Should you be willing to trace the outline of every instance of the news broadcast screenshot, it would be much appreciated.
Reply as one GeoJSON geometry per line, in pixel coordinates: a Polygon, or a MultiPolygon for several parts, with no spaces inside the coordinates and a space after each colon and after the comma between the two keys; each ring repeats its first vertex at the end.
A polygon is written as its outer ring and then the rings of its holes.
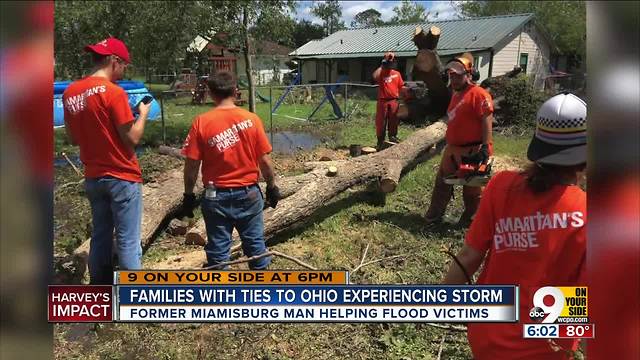
{"type": "Polygon", "coordinates": [[[530,1],[129,1],[2,1],[2,151],[2,358],[33,359],[498,359],[640,359],[640,122],[639,6],[638,2],[530,1]]]}

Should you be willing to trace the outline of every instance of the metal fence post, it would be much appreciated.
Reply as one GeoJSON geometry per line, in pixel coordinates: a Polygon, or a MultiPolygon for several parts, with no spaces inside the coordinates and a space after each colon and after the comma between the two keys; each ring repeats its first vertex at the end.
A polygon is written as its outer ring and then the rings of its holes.
{"type": "Polygon", "coordinates": [[[344,97],[345,101],[344,110],[344,119],[347,120],[348,120],[348,89],[347,91],[348,85],[349,84],[345,83],[344,88],[344,97]]]}
{"type": "Polygon", "coordinates": [[[270,119],[270,130],[271,144],[273,148],[274,142],[273,125],[273,121],[272,102],[272,95],[273,97],[272,91],[272,87],[273,86],[269,85],[269,109],[270,115],[269,113],[270,119]]]}
{"type": "Polygon", "coordinates": [[[166,135],[164,107],[164,100],[163,102],[164,96],[165,91],[161,91],[160,95],[161,113],[161,123],[162,129],[163,145],[166,145],[166,135]]]}

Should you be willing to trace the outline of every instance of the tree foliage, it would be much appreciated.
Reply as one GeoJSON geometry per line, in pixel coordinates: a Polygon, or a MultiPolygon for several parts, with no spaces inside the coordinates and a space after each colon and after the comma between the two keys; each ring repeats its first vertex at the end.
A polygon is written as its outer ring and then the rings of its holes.
{"type": "Polygon", "coordinates": [[[382,14],[378,11],[372,8],[371,8],[358,13],[354,16],[354,20],[350,23],[352,28],[362,28],[379,26],[384,24],[384,22],[381,18],[382,14]]]}
{"type": "Polygon", "coordinates": [[[316,39],[323,39],[325,32],[324,28],[320,25],[315,24],[308,20],[300,20],[302,21],[296,22],[292,33],[294,45],[297,48],[307,43],[308,41],[316,39]]]}
{"type": "Polygon", "coordinates": [[[344,22],[340,20],[342,15],[342,8],[338,0],[328,0],[323,2],[316,2],[311,10],[312,14],[317,16],[323,20],[326,33],[324,33],[328,36],[335,32],[346,28],[344,22]]]}
{"type": "Polygon", "coordinates": [[[402,0],[401,4],[392,8],[395,14],[388,23],[391,24],[397,25],[401,24],[405,24],[422,23],[427,22],[430,12],[426,11],[425,7],[418,3],[412,1],[406,0],[402,0]]]}
{"type": "Polygon", "coordinates": [[[567,55],[576,55],[583,59],[586,52],[586,7],[584,1],[469,1],[459,3],[459,11],[464,15],[473,17],[512,14],[531,13],[535,14],[535,21],[542,27],[561,53],[567,55]]]}
{"type": "Polygon", "coordinates": [[[265,11],[267,12],[262,12],[258,15],[255,26],[251,30],[251,36],[256,39],[261,39],[273,41],[281,45],[291,47],[295,46],[295,30],[297,23],[292,17],[290,11],[265,11]]]}
{"type": "Polygon", "coordinates": [[[185,50],[196,35],[216,27],[216,18],[211,16],[213,9],[208,3],[189,1],[176,1],[172,2],[158,1],[143,2],[139,1],[104,1],[96,2],[74,1],[55,1],[55,42],[56,78],[76,78],[83,75],[90,68],[89,57],[82,51],[85,45],[95,43],[109,36],[114,36],[124,41],[129,48],[133,64],[139,72],[152,69],[157,72],[168,72],[180,67],[185,50]]]}
{"type": "MultiPolygon", "coordinates": [[[[246,76],[248,84],[249,98],[249,111],[255,111],[255,89],[251,55],[253,52],[250,48],[251,44],[250,37],[251,35],[255,36],[255,40],[263,40],[277,30],[267,32],[251,31],[257,27],[258,20],[261,19],[272,24],[285,17],[295,9],[295,1],[289,0],[256,1],[246,0],[226,0],[224,1],[212,1],[211,4],[219,9],[219,13],[222,18],[226,20],[222,25],[222,31],[228,34],[227,41],[227,46],[238,48],[242,49],[246,66],[246,76]]],[[[259,27],[264,29],[264,25],[259,27]]]]}

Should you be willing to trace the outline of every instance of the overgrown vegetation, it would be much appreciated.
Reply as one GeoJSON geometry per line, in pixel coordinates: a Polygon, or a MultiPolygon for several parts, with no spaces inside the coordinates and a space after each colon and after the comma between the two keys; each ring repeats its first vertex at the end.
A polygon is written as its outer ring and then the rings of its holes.
{"type": "Polygon", "coordinates": [[[526,75],[520,75],[514,78],[502,78],[492,87],[492,91],[494,98],[502,97],[503,99],[500,103],[500,109],[496,115],[499,125],[506,127],[516,127],[520,129],[529,129],[534,128],[537,111],[540,106],[548,97],[545,93],[534,88],[526,75]]]}

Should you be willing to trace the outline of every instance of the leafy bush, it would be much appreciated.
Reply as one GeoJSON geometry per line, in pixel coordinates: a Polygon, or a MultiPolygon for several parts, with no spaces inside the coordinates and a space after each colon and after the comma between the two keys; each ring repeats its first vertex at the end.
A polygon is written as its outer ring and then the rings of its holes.
{"type": "Polygon", "coordinates": [[[526,75],[520,75],[514,78],[510,78],[504,77],[491,86],[491,91],[494,97],[494,101],[499,98],[503,97],[500,103],[495,115],[499,125],[507,127],[514,126],[520,128],[530,128],[534,127],[537,110],[547,97],[543,92],[534,88],[526,75]]]}

